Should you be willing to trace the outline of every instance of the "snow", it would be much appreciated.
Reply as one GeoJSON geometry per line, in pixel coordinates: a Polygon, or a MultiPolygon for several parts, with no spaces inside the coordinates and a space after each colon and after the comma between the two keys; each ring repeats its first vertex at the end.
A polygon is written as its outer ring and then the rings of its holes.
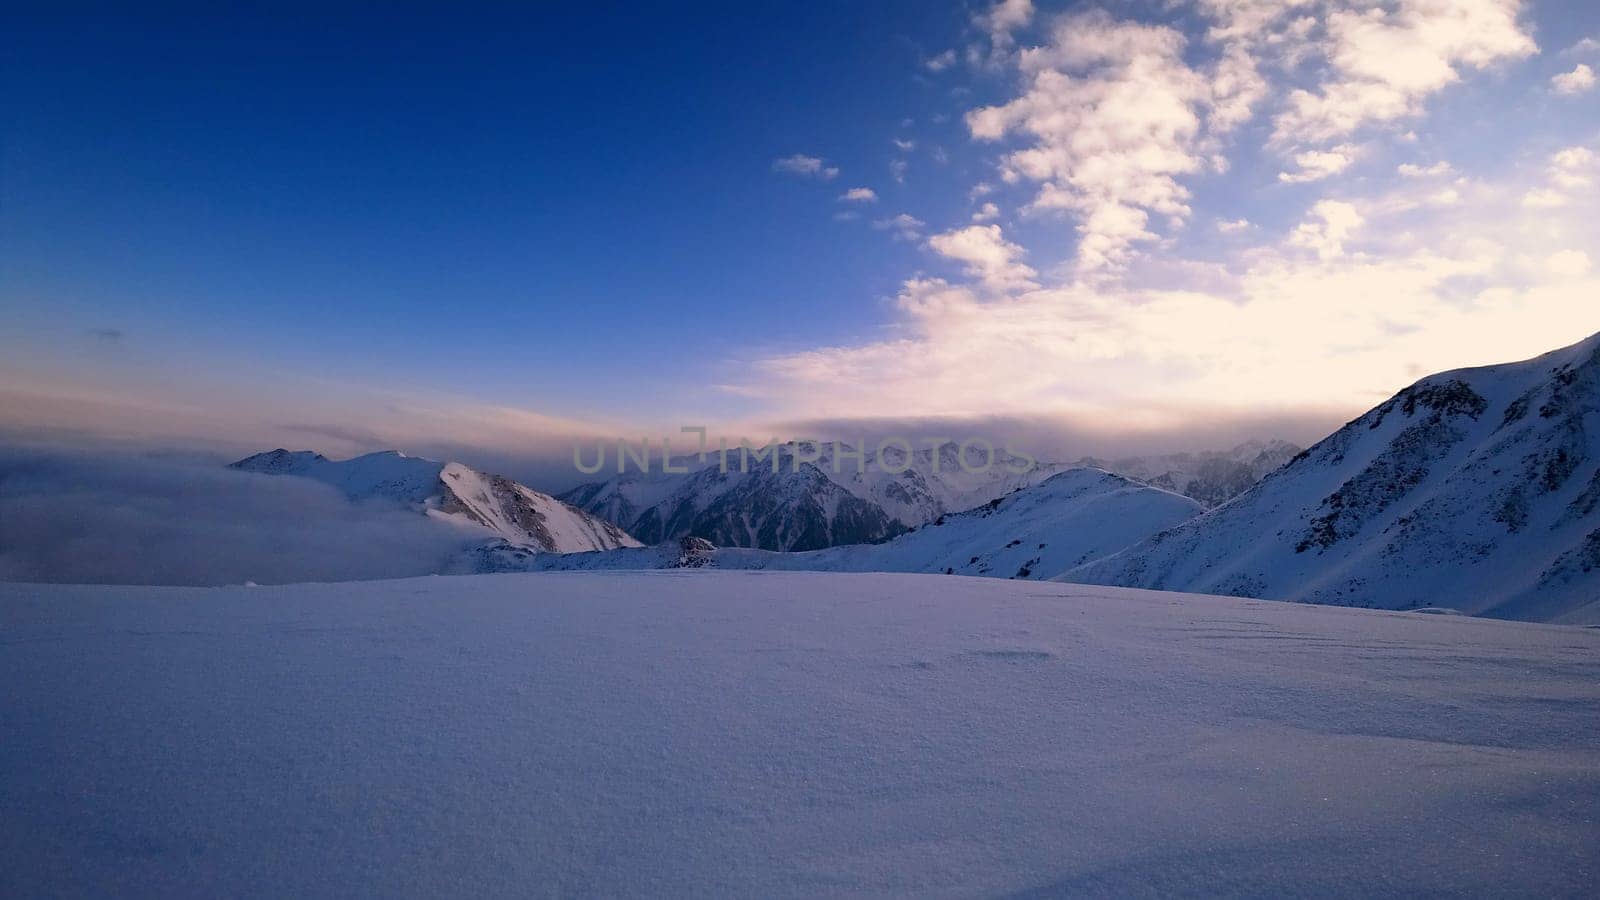
{"type": "Polygon", "coordinates": [[[433,519],[469,529],[482,529],[517,547],[548,552],[576,552],[641,546],[621,529],[504,477],[489,475],[457,462],[442,462],[385,451],[336,462],[311,451],[290,452],[282,449],[255,455],[232,464],[231,468],[264,474],[306,477],[332,485],[353,500],[383,497],[413,506],[433,519]]]}
{"type": "Polygon", "coordinates": [[[166,588],[0,585],[0,895],[404,895],[782,896],[1591,894],[1600,864],[1600,630],[1072,585],[938,576],[682,571],[512,575],[244,588],[166,588]]]}
{"type": "MultiPolygon", "coordinates": [[[[1025,487],[975,509],[941,516],[920,528],[882,543],[845,545],[807,552],[776,552],[743,548],[716,548],[706,555],[706,565],[724,569],[768,569],[802,571],[942,573],[1042,579],[1056,576],[1086,562],[1111,555],[1165,529],[1181,524],[1204,510],[1197,501],[1096,469],[1078,468],[1059,473],[1041,484],[1025,487]]],[[[674,567],[680,564],[680,548],[672,542],[661,549],[631,550],[527,558],[522,566],[490,566],[497,569],[570,570],[611,570],[674,567]]]]}
{"type": "Polygon", "coordinates": [[[1352,422],[1229,503],[1166,533],[1062,576],[1073,581],[1386,608],[1441,607],[1481,616],[1600,625],[1600,414],[1600,339],[1600,334],[1579,344],[1522,362],[1431,375],[1352,422]]]}

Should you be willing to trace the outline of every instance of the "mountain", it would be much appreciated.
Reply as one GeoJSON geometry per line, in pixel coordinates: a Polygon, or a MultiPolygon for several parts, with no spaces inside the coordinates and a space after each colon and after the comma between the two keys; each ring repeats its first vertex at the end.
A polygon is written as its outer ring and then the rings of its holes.
{"type": "Polygon", "coordinates": [[[504,477],[480,472],[462,464],[411,457],[391,450],[335,462],[316,452],[278,449],[231,463],[230,468],[263,474],[308,477],[331,485],[353,500],[384,498],[416,508],[429,515],[485,528],[510,546],[539,552],[566,553],[641,546],[636,540],[614,525],[504,477]]]}
{"type": "Polygon", "coordinates": [[[792,443],[776,447],[777,472],[768,458],[749,457],[742,472],[738,449],[728,451],[726,470],[717,454],[675,459],[674,467],[690,469],[684,474],[659,470],[621,474],[609,480],[582,485],[559,496],[562,500],[613,523],[649,544],[691,536],[704,538],[719,546],[799,551],[886,540],[947,513],[966,509],[1043,480],[1065,467],[1057,465],[1027,466],[1032,461],[997,449],[985,471],[975,471],[984,459],[976,449],[969,450],[969,465],[964,468],[955,442],[907,452],[897,447],[865,452],[864,463],[830,443],[811,447],[792,443]]]}
{"type": "Polygon", "coordinates": [[[1600,334],[1578,344],[1525,362],[1447,372],[1420,380],[1308,450],[1231,502],[1111,557],[1070,571],[1063,580],[1392,609],[1445,608],[1478,615],[1543,621],[1600,622],[1600,371],[1600,334]]]}
{"type": "Polygon", "coordinates": [[[1083,458],[1076,465],[1100,468],[1161,488],[1188,496],[1211,508],[1218,506],[1246,491],[1268,474],[1298,455],[1303,448],[1285,441],[1248,441],[1226,451],[1208,451],[1113,459],[1083,458]]]}
{"type": "Polygon", "coordinates": [[[479,554],[465,571],[494,571],[683,568],[758,569],[857,572],[914,572],[1043,579],[1118,551],[1201,513],[1204,508],[1194,500],[1096,469],[1072,469],[968,511],[938,516],[931,522],[883,543],[832,547],[808,552],[774,552],[755,549],[718,547],[703,539],[684,538],[655,547],[537,559],[509,548],[479,554]]]}

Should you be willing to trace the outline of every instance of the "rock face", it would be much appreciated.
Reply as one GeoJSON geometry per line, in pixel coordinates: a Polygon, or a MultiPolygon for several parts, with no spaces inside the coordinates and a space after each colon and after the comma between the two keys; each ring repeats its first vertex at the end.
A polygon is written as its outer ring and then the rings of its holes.
{"type": "Polygon", "coordinates": [[[1600,619],[1600,441],[1600,336],[1529,361],[1444,373],[1421,380],[1314,446],[1231,503],[1105,560],[1088,564],[1065,575],[1066,580],[1397,609],[1435,607],[1506,618],[1582,622],[1600,619]]]}
{"type": "Polygon", "coordinates": [[[387,451],[336,462],[314,452],[279,449],[255,455],[231,464],[230,468],[263,474],[307,477],[332,485],[353,500],[385,499],[406,505],[444,521],[481,527],[511,547],[537,552],[566,553],[641,546],[620,528],[502,476],[486,474],[459,463],[435,461],[387,451]]]}
{"type": "Polygon", "coordinates": [[[943,515],[909,532],[882,543],[839,546],[808,552],[774,552],[748,548],[716,547],[701,539],[685,538],[653,548],[504,561],[488,571],[710,567],[714,568],[860,572],[912,572],[1042,580],[1083,563],[1111,554],[1203,512],[1197,501],[1099,470],[1071,469],[1034,486],[1023,488],[971,510],[943,515]]]}
{"type": "Polygon", "coordinates": [[[984,471],[974,471],[985,460],[980,451],[969,450],[970,467],[962,467],[956,443],[905,451],[895,447],[865,454],[861,463],[847,453],[834,460],[834,447],[825,443],[815,457],[794,443],[777,447],[778,467],[752,457],[742,471],[737,451],[729,451],[727,472],[714,452],[706,463],[690,456],[675,462],[690,469],[689,473],[633,472],[578,487],[560,496],[563,500],[614,523],[647,544],[691,536],[702,537],[721,547],[743,547],[782,551],[801,551],[886,540],[943,515],[968,509],[1022,487],[1036,484],[1065,468],[1058,465],[1028,466],[1028,460],[996,449],[984,471]]]}

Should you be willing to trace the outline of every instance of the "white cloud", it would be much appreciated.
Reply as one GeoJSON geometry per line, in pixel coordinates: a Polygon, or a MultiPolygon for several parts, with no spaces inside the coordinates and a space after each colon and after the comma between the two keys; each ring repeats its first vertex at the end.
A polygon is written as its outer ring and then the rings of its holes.
{"type": "Polygon", "coordinates": [[[1559,191],[1545,188],[1531,190],[1524,194],[1522,200],[1522,205],[1529,208],[1546,209],[1565,206],[1568,202],[1567,196],[1559,191]]]}
{"type": "Polygon", "coordinates": [[[1326,151],[1304,151],[1293,156],[1293,161],[1298,168],[1296,172],[1279,172],[1278,181],[1288,183],[1303,183],[1321,180],[1340,173],[1354,163],[1360,154],[1360,148],[1350,144],[1344,144],[1326,151]]]}
{"type": "Polygon", "coordinates": [[[1552,86],[1557,93],[1566,96],[1574,96],[1585,92],[1591,89],[1596,85],[1597,79],[1594,71],[1588,64],[1579,64],[1570,72],[1559,74],[1551,79],[1552,86]]]}
{"type": "Polygon", "coordinates": [[[1352,204],[1343,201],[1323,200],[1313,206],[1311,212],[1312,220],[1300,224],[1290,235],[1288,244],[1314,251],[1319,258],[1326,260],[1333,259],[1343,255],[1345,242],[1363,222],[1364,218],[1352,204]]]}
{"type": "Polygon", "coordinates": [[[927,241],[931,250],[945,257],[964,263],[966,273],[992,291],[1027,290],[1039,287],[1034,280],[1038,272],[1019,261],[1025,252],[1021,247],[1004,239],[1002,229],[996,225],[972,225],[935,235],[927,241]]]}
{"type": "Polygon", "coordinates": [[[909,139],[895,138],[891,141],[901,152],[909,152],[915,149],[916,145],[916,141],[909,139]]]}
{"type": "MultiPolygon", "coordinates": [[[[897,297],[898,323],[892,339],[779,356],[761,363],[756,391],[793,416],[1061,415],[1125,426],[1189,423],[1228,411],[1321,408],[1355,413],[1427,372],[1533,356],[1600,330],[1599,279],[1592,264],[1600,245],[1577,206],[1557,212],[1520,210],[1517,179],[1498,184],[1460,183],[1458,204],[1443,210],[1406,199],[1436,186],[1402,183],[1395,195],[1319,203],[1306,223],[1278,241],[1240,251],[1238,273],[1202,286],[1190,278],[1180,290],[1086,281],[1038,289],[990,290],[977,268],[966,284],[935,278],[911,278],[897,297]],[[1361,253],[1348,249],[1359,235],[1361,253]]],[[[995,253],[994,264],[1016,263],[1016,254],[995,253]]]]}
{"type": "Polygon", "coordinates": [[[1458,81],[1462,68],[1482,69],[1500,62],[1525,58],[1538,50],[1529,32],[1519,21],[1523,0],[1398,0],[1392,9],[1364,3],[1337,4],[1324,20],[1331,77],[1314,90],[1294,90],[1275,122],[1274,138],[1282,144],[1319,143],[1340,139],[1367,125],[1392,123],[1418,114],[1427,97],[1458,81]]]}
{"type": "Polygon", "coordinates": [[[1455,170],[1448,161],[1441,161],[1428,166],[1423,166],[1415,164],[1402,164],[1397,167],[1397,171],[1401,176],[1409,178],[1441,177],[1453,174],[1455,170]]]}
{"type": "Polygon", "coordinates": [[[849,189],[837,199],[846,202],[869,203],[875,202],[879,199],[877,193],[868,187],[855,187],[849,189]]]}
{"type": "Polygon", "coordinates": [[[893,217],[875,221],[872,226],[879,230],[891,231],[896,239],[907,240],[916,240],[920,238],[926,223],[908,214],[902,213],[893,217]]]}
{"type": "Polygon", "coordinates": [[[923,61],[924,67],[931,72],[938,73],[950,68],[957,62],[955,50],[947,50],[923,61]]]}
{"type": "Polygon", "coordinates": [[[970,133],[979,140],[997,141],[1014,132],[1028,136],[1030,145],[1003,156],[1002,178],[1010,183],[1025,180],[1041,184],[1030,209],[1067,211],[1078,217],[1080,269],[1095,270],[1125,263],[1135,243],[1156,239],[1147,226],[1151,212],[1179,221],[1188,215],[1188,191],[1177,178],[1200,170],[1201,110],[1208,97],[1207,81],[1183,62],[1184,36],[1172,28],[1117,21],[1099,12],[1058,19],[1047,45],[1021,51],[1022,93],[1004,105],[973,109],[965,117],[970,133]]]}
{"type": "Polygon", "coordinates": [[[971,220],[976,223],[991,221],[999,217],[1000,211],[997,205],[992,202],[985,202],[977,212],[973,213],[971,220]]]}
{"type": "Polygon", "coordinates": [[[998,49],[1010,47],[1014,42],[1011,32],[1027,26],[1031,22],[1034,12],[1032,0],[999,0],[989,11],[976,17],[975,22],[989,33],[993,46],[998,49]]]}
{"type": "Polygon", "coordinates": [[[1600,53],[1600,41],[1593,37],[1587,37],[1580,40],[1570,47],[1563,51],[1563,55],[1580,55],[1600,53]]]}
{"type": "Polygon", "coordinates": [[[1591,260],[1586,252],[1575,250],[1563,250],[1546,257],[1545,265],[1549,272],[1556,276],[1568,278],[1577,278],[1588,274],[1591,269],[1591,260]]]}
{"type": "Polygon", "coordinates": [[[861,218],[860,212],[853,210],[845,210],[837,212],[833,215],[834,220],[843,222],[848,221],[853,221],[861,218]]]}
{"type": "Polygon", "coordinates": [[[1241,218],[1236,220],[1219,220],[1216,224],[1217,230],[1225,234],[1232,234],[1241,233],[1249,230],[1254,226],[1246,219],[1241,218]]]}
{"type": "Polygon", "coordinates": [[[890,161],[888,166],[891,177],[898,183],[904,183],[905,177],[909,167],[907,161],[898,159],[890,161]]]}
{"type": "Polygon", "coordinates": [[[774,160],[772,167],[774,171],[826,180],[834,179],[841,171],[836,167],[827,166],[823,159],[802,154],[794,155],[774,160]]]}

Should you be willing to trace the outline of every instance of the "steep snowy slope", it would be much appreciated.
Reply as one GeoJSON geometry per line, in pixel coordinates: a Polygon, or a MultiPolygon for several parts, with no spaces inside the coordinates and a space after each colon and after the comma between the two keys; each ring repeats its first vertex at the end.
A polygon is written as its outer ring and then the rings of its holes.
{"type": "Polygon", "coordinates": [[[386,498],[422,509],[426,514],[482,526],[513,546],[546,552],[565,553],[641,546],[618,527],[503,477],[482,473],[456,462],[443,463],[388,451],[336,462],[314,452],[277,449],[235,462],[230,467],[244,471],[311,478],[333,485],[352,499],[386,498]]]}
{"type": "Polygon", "coordinates": [[[1084,562],[1109,555],[1199,514],[1203,509],[1196,501],[1095,469],[1072,469],[971,510],[939,516],[932,522],[884,543],[840,546],[815,551],[787,553],[738,548],[714,548],[709,543],[673,542],[658,548],[569,555],[557,558],[483,558],[468,569],[477,571],[556,570],[605,570],[651,568],[713,568],[864,572],[919,572],[1041,579],[1057,575],[1084,562]]]}
{"type": "Polygon", "coordinates": [[[1600,621],[1600,339],[1599,335],[1574,346],[1519,363],[1449,372],[1424,379],[1333,434],[1229,504],[1112,557],[1067,573],[1067,580],[1386,608],[1446,607],[1474,614],[1545,621],[1600,621]]]}
{"type": "Polygon", "coordinates": [[[962,468],[955,443],[917,449],[908,458],[902,449],[890,447],[881,455],[869,450],[863,462],[846,453],[835,459],[833,444],[802,448],[790,443],[777,448],[778,471],[767,461],[749,457],[743,472],[738,449],[729,450],[727,472],[714,452],[703,462],[695,457],[680,458],[674,465],[690,469],[689,473],[629,472],[605,481],[583,485],[560,496],[565,501],[618,525],[643,541],[654,543],[692,535],[706,538],[720,546],[786,550],[808,550],[847,544],[881,541],[944,514],[976,506],[1014,490],[1043,480],[1064,467],[1048,465],[1029,468],[1025,459],[997,450],[985,471],[973,471],[985,461],[979,449],[969,452],[970,467],[962,468]]]}
{"type": "Polygon", "coordinates": [[[907,575],[678,572],[488,576],[256,588],[132,588],[0,584],[0,897],[1326,897],[1593,896],[1600,848],[1600,631],[1057,584],[907,575]]]}

